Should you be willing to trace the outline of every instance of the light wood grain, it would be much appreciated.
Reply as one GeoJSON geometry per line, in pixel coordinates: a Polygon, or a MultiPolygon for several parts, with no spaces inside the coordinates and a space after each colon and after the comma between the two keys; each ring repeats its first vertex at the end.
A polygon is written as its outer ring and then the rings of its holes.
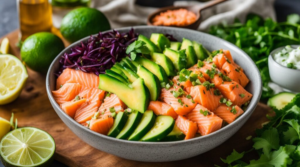
{"type": "MultiPolygon", "coordinates": [[[[126,160],[104,152],[95,149],[82,141],[62,122],[53,109],[48,99],[45,88],[45,76],[28,69],[29,78],[23,91],[18,99],[8,105],[0,106],[0,116],[9,119],[12,112],[14,112],[20,127],[29,126],[40,128],[46,131],[52,135],[56,143],[56,152],[55,159],[71,167],[116,167],[131,167],[135,166],[142,167],[149,167],[153,166],[158,167],[174,167],[178,166],[201,167],[209,167],[215,164],[221,164],[220,157],[225,158],[234,149],[240,151],[249,150],[251,147],[251,140],[245,140],[249,136],[253,136],[256,128],[260,128],[262,123],[263,123],[267,120],[265,116],[270,109],[265,105],[260,103],[251,117],[245,125],[232,137],[220,146],[204,154],[188,159],[174,162],[158,163],[148,163],[126,160]],[[30,88],[34,88],[31,91],[30,88]]],[[[18,40],[18,32],[17,30],[5,36],[8,37],[11,43],[11,53],[19,57],[19,50],[15,45],[18,40]]],[[[254,154],[247,157],[248,158],[258,156],[254,154]]]]}

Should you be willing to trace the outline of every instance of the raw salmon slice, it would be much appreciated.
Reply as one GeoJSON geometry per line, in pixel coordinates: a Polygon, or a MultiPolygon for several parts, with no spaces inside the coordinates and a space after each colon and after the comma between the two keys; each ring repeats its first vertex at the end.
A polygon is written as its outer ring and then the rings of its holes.
{"type": "Polygon", "coordinates": [[[176,119],[178,116],[177,114],[172,107],[168,104],[163,102],[157,101],[152,101],[149,103],[148,110],[152,110],[156,115],[165,115],[170,116],[174,118],[176,121],[176,119]]]}
{"type": "Polygon", "coordinates": [[[252,94],[247,91],[238,83],[234,81],[230,81],[232,82],[224,82],[224,83],[220,85],[216,85],[216,88],[219,89],[223,96],[228,99],[235,105],[241,106],[242,105],[247,102],[252,98],[252,94]]]}
{"type": "Polygon", "coordinates": [[[88,127],[92,130],[101,134],[107,135],[107,134],[113,125],[114,121],[114,119],[112,117],[108,116],[103,116],[98,119],[92,119],[90,122],[90,126],[88,127]]]}
{"type": "Polygon", "coordinates": [[[211,70],[213,68],[212,64],[205,61],[204,62],[203,60],[204,64],[203,66],[199,68],[197,64],[189,68],[190,71],[191,69],[194,73],[198,74],[202,73],[203,78],[206,80],[210,80],[210,78],[208,74],[207,73],[206,74],[207,70],[211,70]]]}
{"type": "Polygon", "coordinates": [[[58,104],[62,104],[69,101],[73,100],[79,93],[81,91],[82,87],[80,84],[76,83],[67,83],[64,85],[59,89],[55,91],[52,91],[53,96],[55,100],[58,104]]]}
{"type": "Polygon", "coordinates": [[[117,96],[118,95],[112,94],[107,94],[110,95],[104,98],[104,102],[102,104],[99,109],[99,111],[102,115],[103,112],[105,115],[111,115],[111,111],[113,111],[117,113],[119,111],[125,111],[123,110],[127,107],[126,106],[117,96]]]}
{"type": "Polygon", "coordinates": [[[62,104],[61,105],[62,110],[72,118],[74,118],[76,112],[79,107],[86,102],[86,99],[78,99],[80,100],[75,100],[67,102],[66,102],[62,104]]]}
{"type": "Polygon", "coordinates": [[[222,96],[218,90],[214,88],[208,88],[208,90],[205,86],[201,85],[199,85],[191,87],[191,91],[190,94],[193,98],[196,103],[200,104],[208,109],[208,110],[212,111],[216,109],[221,103],[220,102],[220,98],[221,100],[222,96]]]}
{"type": "Polygon", "coordinates": [[[190,87],[192,86],[192,82],[189,80],[185,80],[187,81],[180,82],[179,77],[180,76],[175,76],[172,80],[174,84],[174,85],[181,86],[182,86],[184,90],[185,90],[190,87]]]}
{"type": "Polygon", "coordinates": [[[211,112],[206,108],[198,104],[197,104],[193,111],[190,112],[187,116],[188,119],[192,121],[197,123],[198,127],[198,131],[202,136],[207,135],[215,131],[219,130],[222,126],[223,120],[212,112],[211,112]]]}
{"type": "Polygon", "coordinates": [[[168,90],[164,88],[162,89],[160,97],[161,101],[162,101],[170,105],[178,115],[185,115],[189,113],[189,112],[193,110],[196,104],[192,102],[192,99],[189,99],[183,96],[187,95],[186,91],[185,93],[184,91],[184,95],[180,97],[174,97],[173,93],[171,92],[176,91],[177,91],[181,88],[177,86],[174,87],[169,89],[168,90]]]}
{"type": "Polygon", "coordinates": [[[212,112],[214,113],[221,118],[226,122],[230,124],[231,123],[239,116],[245,112],[239,107],[235,105],[236,106],[229,107],[224,104],[223,104],[221,105],[215,110],[212,112]]]}
{"type": "Polygon", "coordinates": [[[222,69],[223,66],[226,62],[234,64],[234,61],[229,51],[228,50],[229,54],[225,54],[224,52],[227,52],[227,50],[223,50],[223,53],[221,53],[217,54],[213,59],[213,63],[217,66],[218,69],[222,69]]]}
{"type": "Polygon", "coordinates": [[[222,68],[222,69],[227,76],[234,81],[238,83],[242,86],[244,87],[249,83],[249,79],[248,78],[245,74],[241,68],[227,62],[225,62],[222,68]]]}
{"type": "Polygon", "coordinates": [[[188,119],[184,117],[179,115],[177,119],[176,120],[175,125],[176,123],[175,127],[176,126],[186,135],[185,140],[193,138],[196,134],[198,129],[197,125],[198,124],[194,122],[189,120],[188,119]]]}
{"type": "Polygon", "coordinates": [[[57,79],[56,88],[58,89],[63,85],[67,83],[78,83],[84,87],[93,88],[98,88],[99,82],[99,77],[96,75],[92,73],[86,73],[79,70],[77,70],[66,68],[63,72],[57,79]]]}
{"type": "Polygon", "coordinates": [[[95,88],[86,88],[86,89],[81,92],[80,92],[78,96],[81,98],[83,98],[87,99],[87,101],[79,107],[75,114],[75,118],[74,116],[75,121],[80,122],[78,123],[83,123],[87,121],[91,120],[92,116],[96,113],[100,106],[105,95],[105,91],[95,88]]]}

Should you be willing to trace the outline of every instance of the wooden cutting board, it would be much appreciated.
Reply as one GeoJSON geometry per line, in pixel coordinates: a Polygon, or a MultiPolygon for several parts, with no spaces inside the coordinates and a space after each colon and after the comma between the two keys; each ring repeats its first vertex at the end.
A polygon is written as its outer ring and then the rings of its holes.
{"type": "MultiPolygon", "coordinates": [[[[232,137],[223,144],[204,154],[188,159],[174,162],[158,163],[151,163],[139,162],[123,159],[115,156],[95,149],[90,146],[77,137],[60,119],[55,112],[50,103],[47,96],[45,86],[45,76],[28,69],[29,78],[28,79],[25,88],[18,99],[11,103],[0,107],[0,116],[9,119],[12,112],[15,113],[15,117],[17,118],[20,127],[28,126],[35,127],[45,130],[52,135],[56,143],[56,152],[55,159],[71,167],[116,167],[133,167],[131,166],[148,167],[152,166],[161,167],[190,166],[205,167],[209,167],[215,164],[223,165],[222,164],[220,157],[224,158],[235,149],[240,152],[249,150],[251,148],[252,144],[251,140],[245,140],[249,136],[253,136],[256,128],[260,128],[262,123],[266,122],[267,120],[265,116],[271,108],[261,103],[260,103],[251,117],[243,127],[232,137]]],[[[19,50],[15,45],[18,41],[18,32],[17,30],[5,36],[10,40],[11,53],[20,58],[20,54],[19,50]]],[[[249,158],[258,156],[254,154],[246,157],[249,158]]]]}

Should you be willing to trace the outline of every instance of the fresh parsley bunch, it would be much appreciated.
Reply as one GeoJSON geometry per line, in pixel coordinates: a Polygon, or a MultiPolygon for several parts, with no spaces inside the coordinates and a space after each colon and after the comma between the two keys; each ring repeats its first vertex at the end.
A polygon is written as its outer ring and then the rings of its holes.
{"type": "Polygon", "coordinates": [[[256,64],[260,71],[263,83],[263,89],[262,98],[268,98],[274,94],[273,90],[268,86],[270,79],[268,67],[268,57],[271,51],[279,47],[287,45],[296,44],[300,44],[300,16],[296,14],[289,15],[286,22],[278,23],[269,18],[265,19],[257,15],[253,14],[249,14],[246,19],[245,24],[241,23],[237,18],[233,24],[229,25],[225,23],[223,24],[210,27],[209,33],[224,39],[234,44],[246,52],[253,60],[256,64]]]}
{"type": "Polygon", "coordinates": [[[262,129],[257,130],[255,138],[253,138],[253,148],[260,157],[259,159],[250,160],[250,162],[241,161],[242,159],[247,153],[251,151],[239,153],[237,151],[233,150],[232,154],[225,159],[220,159],[230,167],[300,167],[300,102],[300,94],[297,94],[293,100],[281,110],[274,108],[275,116],[273,117],[268,116],[270,120],[269,124],[264,125],[262,129]]]}

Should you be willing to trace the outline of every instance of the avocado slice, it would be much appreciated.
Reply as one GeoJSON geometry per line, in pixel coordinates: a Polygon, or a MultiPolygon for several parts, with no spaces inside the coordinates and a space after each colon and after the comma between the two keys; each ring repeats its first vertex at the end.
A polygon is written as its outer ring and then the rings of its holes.
{"type": "Polygon", "coordinates": [[[141,113],[136,111],[132,111],[129,116],[124,127],[121,131],[117,136],[116,138],[121,139],[127,139],[133,132],[139,123],[141,119],[142,115],[141,113]]]}
{"type": "Polygon", "coordinates": [[[208,56],[209,58],[209,52],[205,49],[201,43],[197,43],[196,41],[193,41],[193,46],[198,59],[201,60],[203,60],[207,58],[208,56]]]}
{"type": "Polygon", "coordinates": [[[131,70],[136,73],[137,71],[137,67],[132,63],[131,59],[127,58],[129,57],[124,57],[126,58],[123,58],[121,62],[122,62],[126,63],[131,70]]]}
{"type": "Polygon", "coordinates": [[[152,57],[152,61],[153,61],[159,65],[163,68],[167,75],[167,76],[172,77],[176,75],[175,68],[172,62],[168,57],[161,53],[157,53],[155,52],[150,56],[152,57]]]}
{"type": "Polygon", "coordinates": [[[107,75],[108,75],[115,78],[124,83],[129,84],[128,80],[126,79],[121,75],[113,71],[108,69],[108,70],[105,71],[107,75]]]}
{"type": "Polygon", "coordinates": [[[164,141],[174,141],[183,140],[185,137],[184,133],[180,130],[176,124],[175,124],[173,129],[166,137],[161,140],[164,141]]]}
{"type": "Polygon", "coordinates": [[[183,39],[182,44],[180,50],[187,49],[188,46],[193,46],[193,42],[191,40],[184,38],[183,39]]]}
{"type": "Polygon", "coordinates": [[[132,70],[127,67],[125,67],[121,65],[118,63],[116,63],[113,67],[117,68],[117,69],[121,70],[128,79],[129,82],[131,83],[138,79],[139,78],[137,74],[132,71],[132,70]]]}
{"type": "Polygon", "coordinates": [[[145,84],[147,87],[150,93],[150,97],[151,101],[156,101],[160,95],[161,87],[159,80],[156,76],[145,68],[143,66],[139,65],[137,68],[137,73],[139,76],[140,77],[144,79],[145,84]]]}
{"type": "Polygon", "coordinates": [[[170,49],[176,50],[176,51],[180,50],[182,44],[179,42],[170,42],[170,49]]]}
{"type": "Polygon", "coordinates": [[[187,49],[186,47],[185,52],[187,57],[187,61],[186,68],[188,68],[196,64],[197,64],[197,60],[198,60],[194,49],[193,46],[187,46],[187,49]]]}
{"type": "Polygon", "coordinates": [[[123,74],[122,70],[120,70],[117,68],[113,66],[113,67],[110,68],[112,69],[109,69],[121,75],[126,79],[128,79],[125,75],[124,77],[124,72],[123,74]]]}
{"type": "MultiPolygon", "coordinates": [[[[139,42],[140,41],[146,42],[145,43],[152,55],[153,52],[159,52],[159,48],[149,39],[146,37],[142,35],[139,35],[138,38],[139,42]]],[[[151,57],[146,57],[149,58],[151,57]]]]}
{"type": "Polygon", "coordinates": [[[166,48],[163,53],[172,61],[174,66],[177,71],[179,71],[184,68],[186,68],[186,64],[187,62],[185,52],[185,50],[177,51],[173,50],[169,48],[166,48]]]}
{"type": "Polygon", "coordinates": [[[133,141],[137,141],[141,139],[153,126],[155,122],[155,115],[153,111],[149,110],[147,110],[143,115],[140,122],[137,126],[133,133],[132,133],[128,139],[129,140],[133,141]]]}
{"type": "Polygon", "coordinates": [[[133,83],[128,85],[123,83],[120,81],[112,77],[105,74],[100,74],[99,77],[99,89],[106,91],[111,92],[115,94],[130,108],[134,110],[136,110],[142,113],[144,113],[146,110],[149,104],[150,98],[150,94],[148,89],[145,85],[143,79],[141,78],[136,79],[133,83]]]}
{"type": "Polygon", "coordinates": [[[142,141],[159,141],[165,137],[171,132],[173,128],[175,123],[174,119],[170,116],[158,116],[155,121],[154,125],[148,132],[141,140],[142,141]]]}
{"type": "Polygon", "coordinates": [[[116,116],[116,117],[114,121],[114,123],[112,127],[108,133],[108,136],[115,137],[118,135],[125,125],[127,121],[128,117],[127,114],[123,112],[119,112],[116,116]]]}
{"type": "Polygon", "coordinates": [[[138,63],[144,67],[155,75],[156,75],[160,82],[168,83],[168,78],[166,73],[162,67],[154,62],[148,59],[141,57],[138,56],[134,61],[138,63]]]}
{"type": "Polygon", "coordinates": [[[152,33],[150,37],[150,41],[152,41],[159,49],[161,53],[166,47],[168,48],[170,47],[170,43],[169,39],[162,34],[158,33],[152,33]]]}

